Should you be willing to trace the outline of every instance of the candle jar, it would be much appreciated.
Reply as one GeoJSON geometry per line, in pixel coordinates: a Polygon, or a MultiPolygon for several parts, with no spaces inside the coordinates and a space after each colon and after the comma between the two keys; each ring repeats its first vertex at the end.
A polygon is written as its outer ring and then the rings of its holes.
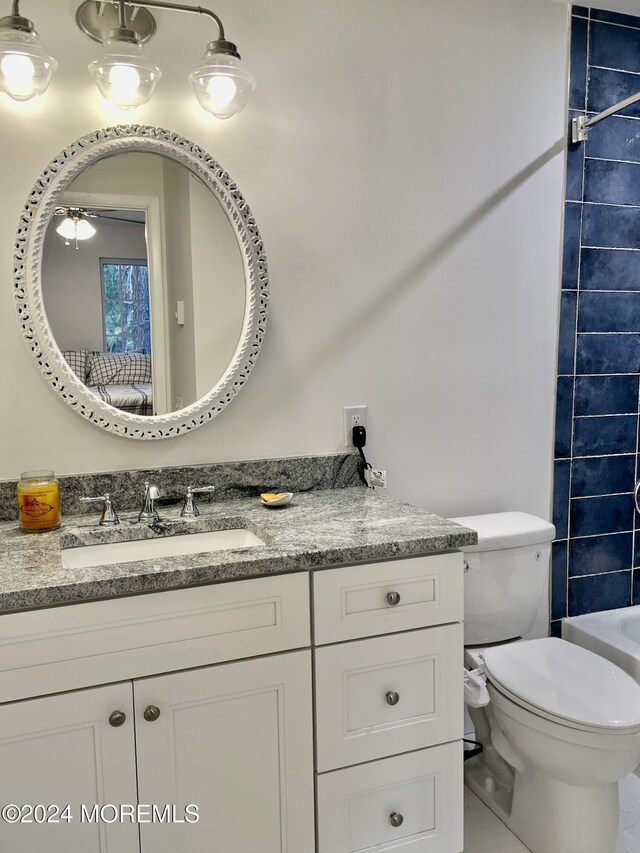
{"type": "Polygon", "coordinates": [[[17,488],[17,495],[20,527],[24,530],[32,532],[47,531],[59,528],[61,518],[59,484],[52,471],[34,471],[22,473],[17,488]]]}

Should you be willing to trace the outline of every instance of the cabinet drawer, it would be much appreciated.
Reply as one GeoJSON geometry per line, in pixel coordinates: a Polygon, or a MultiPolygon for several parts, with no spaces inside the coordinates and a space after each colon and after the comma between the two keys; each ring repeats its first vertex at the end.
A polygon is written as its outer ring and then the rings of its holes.
{"type": "Polygon", "coordinates": [[[463,555],[458,552],[313,572],[314,600],[314,637],[317,645],[458,621],[463,619],[463,555]]]}
{"type": "Polygon", "coordinates": [[[308,574],[292,574],[156,593],[0,616],[0,702],[67,690],[307,646],[310,642],[308,574]]]}
{"type": "Polygon", "coordinates": [[[316,690],[317,768],[321,772],[461,738],[463,726],[463,629],[460,623],[435,628],[315,649],[316,690]]]}
{"type": "Polygon", "coordinates": [[[463,846],[463,803],[462,744],[458,742],[428,749],[322,775],[317,778],[318,828],[318,853],[366,853],[407,850],[411,853],[461,853],[463,846]]]}

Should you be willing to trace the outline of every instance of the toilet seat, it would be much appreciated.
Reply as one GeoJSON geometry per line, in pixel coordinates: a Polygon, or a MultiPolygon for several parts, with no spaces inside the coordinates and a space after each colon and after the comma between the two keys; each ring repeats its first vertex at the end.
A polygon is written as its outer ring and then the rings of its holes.
{"type": "Polygon", "coordinates": [[[640,730],[640,687],[634,679],[612,663],[578,646],[556,638],[545,638],[487,648],[484,654],[485,671],[492,686],[508,699],[536,716],[542,717],[562,726],[588,732],[607,732],[623,734],[640,730]]]}

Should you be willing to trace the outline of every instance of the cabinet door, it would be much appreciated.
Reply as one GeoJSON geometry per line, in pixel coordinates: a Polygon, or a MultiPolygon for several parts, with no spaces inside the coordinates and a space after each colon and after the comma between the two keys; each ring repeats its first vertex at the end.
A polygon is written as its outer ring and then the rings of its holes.
{"type": "Polygon", "coordinates": [[[142,853],[311,853],[314,849],[313,782],[310,651],[301,651],[136,681],[134,682],[140,803],[155,805],[176,805],[176,818],[184,818],[186,805],[198,806],[198,823],[141,824],[142,853]]]}
{"type": "MultiPolygon", "coordinates": [[[[135,805],[137,801],[132,686],[130,682],[0,706],[0,807],[10,804],[69,807],[69,821],[54,822],[8,823],[0,819],[0,850],[12,853],[135,853],[139,850],[137,826],[130,822],[89,822],[82,820],[82,804],[90,811],[94,804],[135,805]],[[109,719],[115,710],[125,714],[126,719],[112,718],[119,726],[110,725],[109,719]]],[[[43,817],[38,809],[31,815],[23,810],[23,815],[35,822],[43,817]]],[[[111,821],[114,816],[113,810],[106,810],[105,821],[111,821]]],[[[56,815],[49,810],[48,818],[56,815]]]]}

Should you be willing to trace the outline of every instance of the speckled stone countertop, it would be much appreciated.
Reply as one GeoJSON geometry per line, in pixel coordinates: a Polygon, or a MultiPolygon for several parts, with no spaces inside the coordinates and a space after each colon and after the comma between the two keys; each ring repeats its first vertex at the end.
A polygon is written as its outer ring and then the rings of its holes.
{"type": "Polygon", "coordinates": [[[43,534],[23,533],[14,522],[0,523],[0,613],[197,585],[370,561],[384,560],[457,549],[477,542],[477,533],[393,498],[362,488],[320,490],[296,495],[290,506],[267,509],[257,498],[223,501],[202,506],[199,518],[190,521],[179,519],[179,506],[162,511],[162,522],[156,531],[135,521],[136,513],[121,514],[121,524],[115,528],[97,527],[99,515],[67,517],[60,530],[43,534]],[[229,528],[248,528],[266,543],[262,546],[77,569],[62,567],[61,548],[208,531],[229,528]]]}

